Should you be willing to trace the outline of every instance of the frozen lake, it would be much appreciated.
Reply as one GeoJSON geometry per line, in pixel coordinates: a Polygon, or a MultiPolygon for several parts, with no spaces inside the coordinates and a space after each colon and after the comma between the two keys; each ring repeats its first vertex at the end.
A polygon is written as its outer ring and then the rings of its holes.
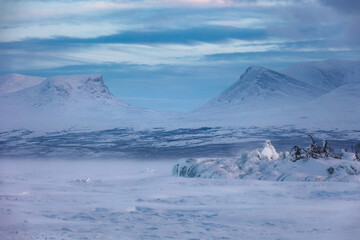
{"type": "Polygon", "coordinates": [[[53,160],[12,160],[0,159],[0,239],[180,239],[329,239],[356,240],[360,234],[360,184],[339,182],[277,182],[253,180],[238,180],[183,178],[171,176],[171,169],[175,162],[171,160],[166,161],[112,160],[53,160]]]}

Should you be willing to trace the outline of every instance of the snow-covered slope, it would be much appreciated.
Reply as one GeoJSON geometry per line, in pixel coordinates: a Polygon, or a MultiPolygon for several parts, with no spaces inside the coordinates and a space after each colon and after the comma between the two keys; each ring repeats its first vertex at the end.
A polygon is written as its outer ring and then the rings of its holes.
{"type": "Polygon", "coordinates": [[[204,125],[218,123],[222,125],[239,126],[253,126],[260,127],[292,125],[303,128],[332,129],[360,129],[359,121],[360,117],[360,105],[359,62],[337,61],[323,61],[294,66],[286,70],[303,78],[301,80],[293,78],[281,73],[260,67],[249,67],[239,80],[218,96],[193,113],[193,117],[204,125]]]}
{"type": "MultiPolygon", "coordinates": [[[[252,115],[252,117],[264,119],[267,125],[283,125],[290,124],[299,127],[311,129],[325,129],[332,130],[336,129],[351,130],[360,130],[360,83],[348,83],[332,90],[327,93],[322,95],[315,99],[308,102],[301,102],[296,106],[282,110],[281,109],[277,109],[271,112],[264,112],[260,115],[252,115]]],[[[257,122],[260,120],[253,119],[253,122],[257,122]]]]}
{"type": "Polygon", "coordinates": [[[72,127],[76,127],[80,128],[87,127],[94,129],[122,126],[123,124],[130,128],[136,121],[140,121],[149,116],[154,112],[130,106],[115,98],[110,92],[105,84],[101,75],[75,75],[73,76],[58,76],[47,79],[35,86],[1,96],[0,99],[0,117],[1,129],[5,130],[22,128],[29,129],[54,130],[72,127]]]}
{"type": "Polygon", "coordinates": [[[0,76],[0,95],[2,95],[14,92],[37,85],[43,81],[45,80],[45,78],[39,77],[29,76],[17,74],[8,74],[0,76]]]}
{"type": "Polygon", "coordinates": [[[47,79],[36,85],[0,96],[0,128],[5,130],[24,128],[28,129],[36,126],[37,130],[45,127],[60,128],[71,126],[88,126],[96,129],[110,127],[133,127],[135,123],[139,126],[154,127],[190,128],[199,127],[227,126],[238,127],[263,127],[292,125],[303,128],[360,130],[359,120],[360,116],[360,99],[359,66],[358,62],[336,61],[326,61],[297,65],[286,70],[294,76],[299,75],[302,79],[297,79],[276,71],[257,66],[249,67],[240,79],[222,93],[194,112],[188,113],[160,113],[133,107],[115,98],[110,92],[104,83],[102,76],[96,75],[59,76],[47,79]]]}
{"type": "Polygon", "coordinates": [[[308,101],[323,93],[320,89],[315,88],[307,84],[278,72],[258,66],[253,66],[248,68],[238,81],[224,91],[218,96],[199,109],[202,110],[208,110],[226,108],[235,108],[238,110],[248,110],[252,111],[261,109],[274,108],[281,106],[288,106],[292,104],[297,104],[301,101],[308,101]]]}
{"type": "Polygon", "coordinates": [[[346,84],[331,91],[321,96],[315,100],[317,103],[321,104],[332,103],[336,107],[335,102],[339,104],[340,102],[342,105],[342,107],[352,107],[356,108],[357,106],[359,109],[360,87],[360,82],[356,82],[358,83],[352,83],[346,84]]]}
{"type": "Polygon", "coordinates": [[[39,108],[46,106],[58,106],[60,105],[85,103],[94,104],[115,104],[123,106],[127,106],[127,104],[116,99],[110,92],[105,84],[101,75],[75,75],[71,76],[58,76],[47,79],[39,84],[8,95],[3,97],[3,99],[10,99],[21,104],[28,105],[39,108]]]}
{"type": "Polygon", "coordinates": [[[281,71],[283,73],[300,80],[308,84],[324,90],[329,91],[336,88],[349,83],[360,82],[360,61],[351,61],[329,60],[324,61],[319,61],[299,64],[293,65],[281,71]]]}
{"type": "MultiPolygon", "coordinates": [[[[335,89],[306,104],[297,112],[302,115],[308,119],[312,119],[317,122],[318,126],[324,125],[331,126],[335,128],[343,126],[354,127],[359,126],[360,120],[360,83],[349,83],[335,89]]],[[[359,127],[355,128],[359,130],[359,127]]]]}

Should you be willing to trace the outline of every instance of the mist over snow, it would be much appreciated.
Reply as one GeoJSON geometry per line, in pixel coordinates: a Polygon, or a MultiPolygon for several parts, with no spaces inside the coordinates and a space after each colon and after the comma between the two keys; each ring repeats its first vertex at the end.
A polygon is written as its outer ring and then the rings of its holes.
{"type": "Polygon", "coordinates": [[[1,168],[0,209],[1,214],[0,223],[0,236],[4,239],[32,239],[36,238],[73,239],[85,238],[120,239],[159,239],[172,238],[181,239],[202,238],[257,239],[261,238],[272,239],[302,239],[307,238],[356,240],[358,235],[359,184],[352,182],[280,182],[270,181],[193,178],[171,177],[172,161],[128,161],[123,159],[95,161],[90,159],[81,162],[73,159],[45,161],[37,160],[1,159],[0,164],[1,168]]]}
{"type": "Polygon", "coordinates": [[[114,97],[101,75],[66,75],[43,78],[12,74],[1,76],[0,116],[0,213],[7,218],[0,218],[0,239],[70,239],[89,238],[149,239],[164,238],[191,239],[203,238],[252,239],[302,239],[307,238],[355,240],[358,235],[359,209],[360,146],[359,141],[360,97],[359,62],[323,61],[291,66],[281,72],[258,66],[249,67],[235,83],[203,106],[190,112],[162,112],[132,106],[114,97]],[[307,135],[314,135],[317,141],[310,142],[307,135]],[[320,146],[318,139],[328,139],[320,146]]]}
{"type": "Polygon", "coordinates": [[[360,235],[360,55],[359,0],[171,0],[126,0],[58,1],[28,0],[0,1],[0,240],[35,239],[211,239],[282,240],[295,239],[358,240],[360,235]]]}

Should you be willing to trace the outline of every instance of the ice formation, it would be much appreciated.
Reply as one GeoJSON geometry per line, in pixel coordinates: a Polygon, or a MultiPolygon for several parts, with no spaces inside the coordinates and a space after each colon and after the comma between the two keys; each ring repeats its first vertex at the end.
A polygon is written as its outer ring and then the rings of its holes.
{"type": "Polygon", "coordinates": [[[295,162],[291,161],[291,157],[288,152],[284,153],[277,153],[274,147],[268,139],[262,148],[243,153],[241,157],[237,158],[222,158],[180,159],[173,168],[172,174],[176,176],[189,177],[218,178],[231,178],[288,181],[351,181],[360,182],[360,162],[356,161],[353,153],[348,153],[344,154],[342,159],[328,158],[322,158],[316,159],[312,158],[304,159],[295,162]]]}
{"type": "Polygon", "coordinates": [[[261,152],[261,157],[262,159],[271,160],[277,160],[279,157],[279,155],[274,147],[271,143],[270,140],[266,140],[264,144],[264,147],[262,151],[261,152]]]}

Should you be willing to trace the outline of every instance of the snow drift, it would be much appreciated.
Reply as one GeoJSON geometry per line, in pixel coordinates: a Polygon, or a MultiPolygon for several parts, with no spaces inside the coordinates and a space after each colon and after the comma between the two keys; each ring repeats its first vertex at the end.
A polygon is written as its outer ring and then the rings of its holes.
{"type": "Polygon", "coordinates": [[[360,162],[356,161],[353,153],[344,152],[342,159],[338,159],[330,157],[314,159],[316,158],[301,159],[294,162],[289,152],[282,153],[277,153],[275,149],[268,139],[263,147],[252,151],[243,153],[240,158],[198,158],[182,159],[177,162],[173,168],[172,173],[174,176],[178,176],[194,178],[200,177],[205,178],[227,178],[250,179],[281,181],[331,181],[360,182],[360,162]]]}

